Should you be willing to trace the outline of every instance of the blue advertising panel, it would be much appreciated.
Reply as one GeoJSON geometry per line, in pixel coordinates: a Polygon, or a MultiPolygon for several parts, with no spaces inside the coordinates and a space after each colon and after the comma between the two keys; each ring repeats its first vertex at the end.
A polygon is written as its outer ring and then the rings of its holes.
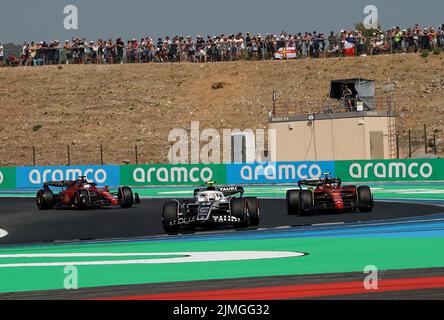
{"type": "Polygon", "coordinates": [[[333,161],[323,161],[319,162],[289,162],[242,164],[227,164],[227,184],[268,184],[291,183],[296,183],[302,179],[316,179],[322,176],[325,172],[331,173],[333,177],[335,173],[335,166],[333,161]]]}
{"type": "Polygon", "coordinates": [[[42,187],[43,183],[50,181],[74,180],[82,176],[86,176],[88,180],[92,181],[102,186],[107,185],[113,187],[119,186],[120,182],[120,167],[116,165],[108,165],[104,166],[76,166],[64,167],[60,166],[42,167],[16,167],[16,183],[17,189],[34,189],[42,187]]]}

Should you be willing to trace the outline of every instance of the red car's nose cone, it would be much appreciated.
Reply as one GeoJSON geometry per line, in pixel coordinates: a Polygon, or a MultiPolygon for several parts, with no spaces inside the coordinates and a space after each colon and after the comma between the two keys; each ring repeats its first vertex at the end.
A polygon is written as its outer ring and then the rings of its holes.
{"type": "Polygon", "coordinates": [[[336,209],[340,209],[338,210],[344,209],[344,203],[340,192],[332,192],[332,197],[335,204],[336,209]]]}
{"type": "Polygon", "coordinates": [[[341,201],[337,201],[336,204],[336,208],[339,209],[344,209],[344,203],[341,201]]]}

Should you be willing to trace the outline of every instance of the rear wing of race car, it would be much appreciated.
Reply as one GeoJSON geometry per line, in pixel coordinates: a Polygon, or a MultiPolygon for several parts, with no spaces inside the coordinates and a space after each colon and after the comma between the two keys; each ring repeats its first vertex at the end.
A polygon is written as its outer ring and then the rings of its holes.
{"type": "Polygon", "coordinates": [[[302,186],[315,187],[324,186],[322,185],[329,184],[338,184],[340,187],[342,183],[342,180],[339,178],[329,178],[328,177],[321,179],[305,180],[301,180],[298,182],[298,186],[301,190],[302,188],[302,186]]]}
{"type": "MultiPolygon", "coordinates": [[[[74,184],[77,180],[63,180],[61,181],[49,181],[44,183],[43,187],[44,189],[48,189],[49,187],[53,187],[68,188],[74,184]]],[[[96,185],[96,184],[92,182],[88,182],[88,184],[92,185],[96,185]]]]}
{"type": "Polygon", "coordinates": [[[72,181],[68,181],[62,180],[64,181],[53,181],[45,182],[43,186],[44,189],[48,189],[50,187],[55,187],[68,188],[74,182],[72,181]]]}
{"type": "Polygon", "coordinates": [[[240,197],[242,197],[244,193],[244,188],[240,186],[234,186],[230,187],[220,187],[219,190],[226,196],[231,196],[236,194],[240,194],[240,197]]]}
{"type": "Polygon", "coordinates": [[[242,197],[244,193],[244,188],[240,186],[216,187],[218,188],[212,186],[206,187],[202,187],[194,190],[194,197],[196,197],[197,193],[202,192],[200,191],[215,190],[221,191],[224,195],[225,196],[230,196],[238,194],[242,197]]]}

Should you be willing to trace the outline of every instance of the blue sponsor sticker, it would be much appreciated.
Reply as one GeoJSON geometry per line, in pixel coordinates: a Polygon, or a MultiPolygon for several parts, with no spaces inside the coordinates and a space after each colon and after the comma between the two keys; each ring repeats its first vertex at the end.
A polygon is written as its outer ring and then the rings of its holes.
{"type": "Polygon", "coordinates": [[[107,185],[113,187],[119,186],[120,182],[120,168],[116,165],[107,165],[105,166],[76,166],[64,167],[60,166],[42,167],[16,167],[16,184],[18,189],[33,189],[42,187],[43,183],[50,181],[74,180],[84,175],[88,180],[96,183],[102,186],[107,185]]]}
{"type": "Polygon", "coordinates": [[[333,161],[323,161],[319,162],[276,162],[245,164],[227,164],[227,184],[268,184],[291,183],[296,183],[302,179],[318,179],[325,173],[330,173],[333,178],[335,175],[335,167],[333,161]]]}

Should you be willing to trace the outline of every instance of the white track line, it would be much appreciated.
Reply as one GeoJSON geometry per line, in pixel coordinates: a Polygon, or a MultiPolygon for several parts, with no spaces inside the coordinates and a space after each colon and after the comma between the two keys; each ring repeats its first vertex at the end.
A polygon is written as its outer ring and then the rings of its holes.
{"type": "Polygon", "coordinates": [[[0,268],[33,267],[48,267],[74,265],[79,266],[104,265],[152,264],[181,263],[204,262],[237,261],[252,260],[273,259],[297,257],[301,257],[306,254],[301,252],[277,251],[227,251],[225,252],[188,252],[154,253],[56,253],[28,254],[0,254],[0,259],[8,259],[27,258],[31,262],[4,264],[0,263],[0,268]],[[48,262],[32,262],[32,258],[71,258],[88,257],[104,258],[109,257],[121,257],[121,260],[104,260],[100,259],[96,261],[48,262]],[[123,258],[138,257],[144,257],[145,255],[151,258],[136,260],[123,258]],[[176,255],[179,257],[167,258],[169,257],[153,259],[153,256],[175,256],[176,255]]]}

